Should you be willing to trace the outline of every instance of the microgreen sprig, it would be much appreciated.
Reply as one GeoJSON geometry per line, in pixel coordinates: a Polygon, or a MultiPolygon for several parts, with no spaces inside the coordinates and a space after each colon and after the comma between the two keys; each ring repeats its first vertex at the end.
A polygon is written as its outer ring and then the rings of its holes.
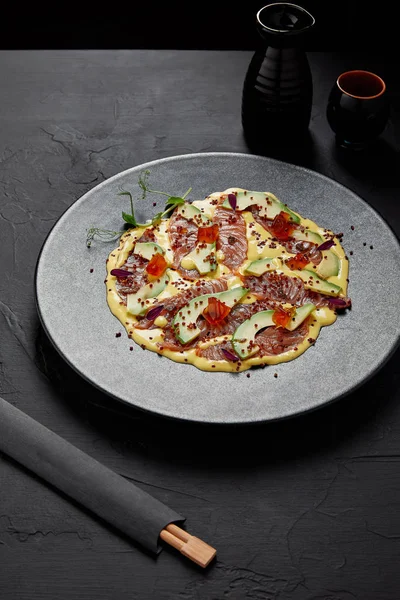
{"type": "Polygon", "coordinates": [[[134,212],[133,201],[132,194],[126,190],[122,190],[118,195],[125,195],[129,197],[130,201],[131,213],[122,212],[122,217],[126,222],[134,227],[146,227],[157,224],[163,217],[167,216],[179,205],[184,204],[187,196],[193,188],[189,188],[182,197],[174,196],[165,192],[151,189],[148,184],[148,180],[150,173],[148,169],[139,174],[138,184],[142,191],[142,201],[146,198],[147,193],[157,194],[167,196],[168,199],[166,203],[164,211],[157,213],[152,220],[144,224],[138,223],[135,217],[134,212]]]}
{"type": "Polygon", "coordinates": [[[101,238],[100,239],[105,242],[114,240],[117,237],[121,236],[125,231],[117,231],[107,230],[95,227],[92,227],[87,230],[86,244],[89,249],[95,237],[101,238]]]}
{"type": "MultiPolygon", "coordinates": [[[[148,179],[150,174],[150,170],[145,170],[140,173],[138,180],[138,184],[142,191],[141,199],[145,200],[147,193],[152,193],[166,196],[168,199],[165,204],[164,211],[158,212],[152,219],[145,223],[139,223],[136,219],[134,212],[134,205],[132,193],[123,189],[117,194],[120,196],[129,196],[131,213],[122,211],[122,217],[125,222],[132,227],[147,227],[158,224],[163,218],[169,216],[177,206],[184,204],[188,194],[192,191],[191,186],[182,197],[171,195],[165,192],[151,189],[148,184],[148,179]]],[[[86,244],[89,249],[95,237],[103,241],[110,241],[123,234],[126,229],[121,231],[113,231],[95,227],[91,227],[87,232],[86,244]]]]}

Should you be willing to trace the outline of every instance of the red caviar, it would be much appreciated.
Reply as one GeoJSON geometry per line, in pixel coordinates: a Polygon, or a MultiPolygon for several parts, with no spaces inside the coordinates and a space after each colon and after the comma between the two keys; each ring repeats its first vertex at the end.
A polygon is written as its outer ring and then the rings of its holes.
{"type": "Polygon", "coordinates": [[[167,266],[167,263],[165,259],[162,254],[158,253],[153,255],[146,267],[147,274],[157,277],[163,274],[167,266]]]}
{"type": "Polygon", "coordinates": [[[277,215],[276,215],[269,227],[271,233],[279,240],[283,241],[287,240],[291,237],[292,233],[295,228],[290,220],[289,214],[282,211],[277,215]]]}
{"type": "Polygon", "coordinates": [[[286,327],[294,315],[296,310],[294,307],[287,309],[283,309],[282,307],[278,307],[274,312],[272,316],[272,319],[276,326],[286,327]]]}
{"type": "Polygon", "coordinates": [[[295,256],[287,260],[286,261],[287,266],[292,270],[297,270],[302,269],[310,262],[306,254],[304,253],[297,253],[295,256]]]}
{"type": "Polygon", "coordinates": [[[197,235],[197,242],[210,244],[216,241],[218,237],[219,229],[218,224],[213,225],[208,227],[199,227],[197,235]]]}
{"type": "Polygon", "coordinates": [[[221,323],[227,316],[230,312],[231,309],[225,304],[218,299],[214,297],[210,297],[208,300],[208,304],[203,311],[203,315],[208,322],[212,325],[217,325],[221,323]]]}

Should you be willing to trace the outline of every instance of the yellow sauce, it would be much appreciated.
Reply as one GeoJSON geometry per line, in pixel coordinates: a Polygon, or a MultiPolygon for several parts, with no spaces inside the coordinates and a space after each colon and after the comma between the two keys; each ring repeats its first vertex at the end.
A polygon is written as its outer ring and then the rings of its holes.
{"type": "MultiPolygon", "coordinates": [[[[309,334],[296,348],[278,355],[264,356],[260,357],[254,356],[237,362],[223,361],[213,361],[196,355],[196,348],[179,351],[173,351],[162,347],[163,339],[163,329],[167,324],[167,319],[160,315],[154,322],[156,328],[149,330],[135,329],[138,319],[127,311],[126,306],[118,294],[116,284],[117,278],[110,274],[112,269],[123,267],[135,243],[143,235],[145,227],[130,230],[121,237],[118,248],[110,253],[107,263],[107,302],[112,313],[125,327],[129,337],[144,348],[163,355],[177,362],[192,364],[201,370],[210,371],[241,372],[257,365],[276,364],[293,360],[307,350],[318,337],[321,327],[333,324],[336,319],[335,311],[327,307],[316,309],[310,319],[309,334]]],[[[273,242],[271,234],[255,221],[251,212],[246,210],[241,213],[246,222],[246,233],[248,244],[247,259],[237,271],[242,275],[250,262],[266,257],[281,259],[276,272],[293,277],[293,272],[284,264],[284,260],[292,256],[279,242],[273,242]]],[[[339,297],[346,297],[349,262],[339,241],[335,236],[335,245],[330,249],[339,259],[340,266],[338,275],[329,277],[328,281],[340,286],[342,290],[339,297]]],[[[187,289],[196,283],[183,279],[176,271],[169,269],[170,282],[156,299],[160,302],[187,289]]],[[[213,202],[235,191],[244,191],[240,188],[230,188],[224,192],[212,194],[203,200],[193,202],[193,204],[212,219],[216,206],[213,202]]],[[[168,236],[168,219],[153,228],[157,243],[165,250],[165,257],[168,262],[172,263],[173,255],[168,236]]],[[[239,276],[232,274],[226,266],[219,263],[216,270],[200,278],[206,280],[232,275],[228,281],[228,288],[243,284],[239,276]]],[[[323,237],[327,235],[334,236],[332,231],[319,227],[315,222],[300,216],[301,225],[323,237]]],[[[224,336],[205,341],[199,341],[198,347],[205,348],[231,338],[231,336],[224,336]]],[[[251,303],[257,300],[253,294],[247,293],[240,302],[251,303]]],[[[182,267],[188,269],[194,268],[192,261],[184,258],[181,263],[182,267]]],[[[225,258],[220,250],[216,255],[219,262],[225,258]]]]}

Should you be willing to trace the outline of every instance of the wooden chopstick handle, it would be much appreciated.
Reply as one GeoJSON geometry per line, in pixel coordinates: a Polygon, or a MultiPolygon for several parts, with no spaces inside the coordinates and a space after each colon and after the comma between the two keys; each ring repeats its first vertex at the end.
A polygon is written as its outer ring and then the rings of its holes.
{"type": "Polygon", "coordinates": [[[190,534],[177,526],[173,524],[169,524],[166,528],[161,531],[160,536],[162,540],[176,549],[182,554],[203,568],[207,567],[216,555],[216,550],[202,540],[190,534]]]}
{"type": "Polygon", "coordinates": [[[188,542],[191,536],[189,533],[174,524],[169,524],[166,528],[167,531],[171,534],[184,542],[188,542]]]}

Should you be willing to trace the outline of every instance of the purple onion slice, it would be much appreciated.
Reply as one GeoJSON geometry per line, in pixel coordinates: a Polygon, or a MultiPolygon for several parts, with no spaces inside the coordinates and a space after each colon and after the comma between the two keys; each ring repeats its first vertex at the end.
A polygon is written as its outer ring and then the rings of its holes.
{"type": "Polygon", "coordinates": [[[117,277],[118,278],[124,278],[135,275],[131,272],[126,270],[120,269],[112,269],[110,273],[112,275],[117,277]]]}
{"type": "Polygon", "coordinates": [[[238,356],[237,356],[228,350],[223,348],[222,347],[222,351],[227,360],[231,361],[232,362],[236,362],[239,360],[238,356]]]}
{"type": "Polygon", "coordinates": [[[155,307],[150,309],[146,315],[146,318],[150,320],[155,320],[161,313],[164,307],[164,305],[160,304],[162,305],[155,306],[155,307]]]}
{"type": "Polygon", "coordinates": [[[330,298],[329,300],[329,304],[331,304],[335,306],[336,307],[341,308],[348,307],[350,304],[350,302],[351,301],[340,298],[330,298]]]}
{"type": "Polygon", "coordinates": [[[228,193],[228,200],[230,205],[233,211],[234,210],[235,212],[237,205],[237,199],[235,194],[230,193],[229,195],[228,193]]]}
{"type": "Polygon", "coordinates": [[[321,251],[330,249],[331,247],[335,245],[335,242],[331,239],[324,242],[316,248],[321,251]]]}

